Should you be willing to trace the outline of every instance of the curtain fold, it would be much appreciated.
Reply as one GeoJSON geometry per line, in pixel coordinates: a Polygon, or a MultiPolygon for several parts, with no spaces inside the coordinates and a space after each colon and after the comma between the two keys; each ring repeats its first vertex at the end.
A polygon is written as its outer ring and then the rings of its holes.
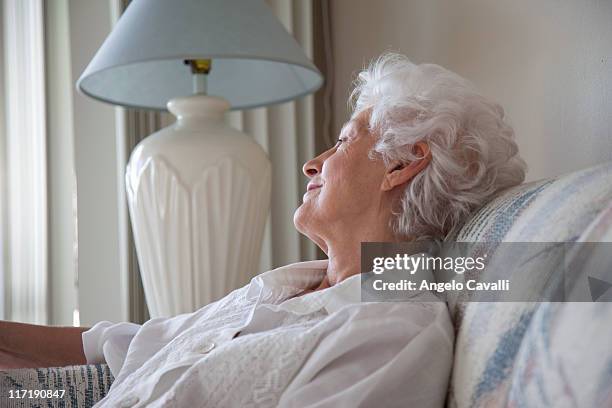
{"type": "MultiPolygon", "coordinates": [[[[7,297],[8,261],[8,250],[9,252],[8,237],[7,203],[6,201],[7,193],[6,182],[7,184],[6,171],[6,148],[5,144],[6,132],[5,124],[4,77],[4,34],[2,29],[0,29],[0,319],[4,320],[8,320],[7,305],[7,297]]],[[[3,21],[3,7],[0,2],[0,21],[3,21]]]]}
{"type": "Polygon", "coordinates": [[[47,161],[46,128],[43,3],[39,0],[4,0],[0,5],[3,9],[2,16],[5,80],[5,153],[3,159],[4,181],[3,196],[3,235],[7,236],[3,266],[5,305],[5,315],[8,319],[31,323],[46,324],[49,318],[48,267],[47,161]]]}
{"type": "MultiPolygon", "coordinates": [[[[229,124],[253,137],[267,153],[272,163],[272,191],[271,208],[265,228],[259,265],[254,268],[253,275],[289,263],[314,259],[321,256],[314,244],[295,230],[293,223],[293,213],[301,203],[307,181],[301,170],[303,163],[314,156],[318,146],[328,144],[317,140],[317,129],[315,117],[315,95],[310,95],[297,100],[278,105],[228,113],[226,119],[229,124]]],[[[118,141],[120,194],[122,249],[122,266],[126,280],[126,295],[129,300],[131,321],[141,322],[148,319],[133,240],[131,233],[125,198],[125,167],[131,151],[138,142],[150,134],[174,121],[170,114],[131,109],[117,108],[118,128],[118,141]]],[[[323,4],[318,0],[270,0],[266,2],[288,31],[292,33],[309,58],[314,59],[316,47],[314,42],[323,38],[315,35],[313,23],[320,13],[314,10],[323,4]]],[[[112,0],[116,11],[115,16],[116,20],[130,0],[112,0]]]]}

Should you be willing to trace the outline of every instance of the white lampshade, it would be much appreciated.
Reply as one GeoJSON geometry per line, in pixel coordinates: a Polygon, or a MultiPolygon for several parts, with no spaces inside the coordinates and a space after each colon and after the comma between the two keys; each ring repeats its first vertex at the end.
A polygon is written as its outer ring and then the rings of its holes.
{"type": "Polygon", "coordinates": [[[80,78],[77,85],[82,92],[94,98],[117,105],[164,110],[168,101],[176,97],[193,94],[191,67],[184,64],[184,59],[212,59],[212,68],[207,77],[207,94],[223,97],[229,101],[232,109],[244,109],[287,101],[315,91],[322,85],[322,75],[305,55],[297,42],[284,28],[262,0],[133,0],[80,78]]]}

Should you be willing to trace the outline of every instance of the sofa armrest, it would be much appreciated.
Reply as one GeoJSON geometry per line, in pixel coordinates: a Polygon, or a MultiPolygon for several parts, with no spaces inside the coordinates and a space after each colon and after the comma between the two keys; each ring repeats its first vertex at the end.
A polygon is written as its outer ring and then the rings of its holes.
{"type": "Polygon", "coordinates": [[[114,378],[107,364],[97,364],[95,365],[88,365],[46,368],[36,368],[5,370],[0,370],[0,407],[12,408],[17,407],[62,407],[73,408],[90,407],[105,396],[109,390],[114,378]],[[39,398],[43,389],[46,395],[51,394],[51,398],[39,398]]]}

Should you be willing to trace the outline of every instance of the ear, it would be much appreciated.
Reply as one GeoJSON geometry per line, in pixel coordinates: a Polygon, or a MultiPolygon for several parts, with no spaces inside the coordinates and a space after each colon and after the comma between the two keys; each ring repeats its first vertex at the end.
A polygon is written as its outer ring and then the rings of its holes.
{"type": "Polygon", "coordinates": [[[426,142],[418,142],[413,147],[413,151],[419,158],[414,160],[410,163],[404,164],[397,161],[392,163],[391,164],[385,175],[380,189],[384,191],[389,191],[398,186],[405,184],[426,168],[431,161],[432,158],[430,148],[426,142]]]}

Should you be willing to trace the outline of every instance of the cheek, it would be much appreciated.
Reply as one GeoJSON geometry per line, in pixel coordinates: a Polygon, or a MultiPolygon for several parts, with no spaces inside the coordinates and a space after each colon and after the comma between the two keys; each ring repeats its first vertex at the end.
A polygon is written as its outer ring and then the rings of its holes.
{"type": "Polygon", "coordinates": [[[371,164],[361,157],[362,152],[355,148],[351,151],[346,153],[339,152],[337,156],[330,158],[323,169],[323,177],[325,184],[319,197],[323,204],[331,210],[342,208],[349,210],[355,207],[359,207],[361,202],[372,192],[373,184],[370,182],[374,179],[371,173],[371,164]]]}
{"type": "Polygon", "coordinates": [[[321,225],[347,218],[351,219],[368,211],[374,204],[377,199],[380,187],[379,182],[379,170],[374,162],[368,159],[366,150],[355,147],[349,152],[337,152],[326,160],[322,168],[323,188],[315,192],[309,193],[305,200],[295,213],[294,220],[295,224],[321,225]]]}
{"type": "Polygon", "coordinates": [[[344,200],[342,199],[343,195],[340,186],[330,184],[325,186],[330,188],[323,188],[314,198],[313,203],[322,218],[331,218],[335,216],[339,206],[344,200]]]}
{"type": "Polygon", "coordinates": [[[317,195],[317,200],[319,205],[330,209],[335,207],[337,205],[346,201],[347,190],[350,186],[350,180],[349,173],[350,169],[347,169],[346,163],[343,162],[342,158],[336,158],[328,164],[327,162],[322,174],[324,180],[324,185],[317,195]]]}
{"type": "Polygon", "coordinates": [[[336,174],[331,180],[326,181],[325,185],[314,199],[313,203],[320,219],[329,222],[347,218],[360,212],[360,209],[364,203],[361,197],[359,181],[351,177],[345,177],[340,174],[336,174]]]}

